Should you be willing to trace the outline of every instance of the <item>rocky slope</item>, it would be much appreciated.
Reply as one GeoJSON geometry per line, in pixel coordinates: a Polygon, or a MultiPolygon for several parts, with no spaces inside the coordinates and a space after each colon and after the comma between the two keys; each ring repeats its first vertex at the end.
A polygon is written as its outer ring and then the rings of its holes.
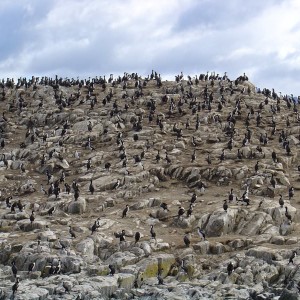
{"type": "Polygon", "coordinates": [[[292,100],[265,89],[258,93],[245,75],[234,80],[216,75],[193,77],[178,75],[175,82],[164,81],[154,72],[147,78],[125,73],[123,77],[107,80],[103,77],[79,81],[59,78],[44,78],[20,79],[17,84],[9,80],[1,84],[0,109],[3,113],[0,120],[1,136],[0,187],[1,191],[0,214],[0,299],[287,299],[298,299],[300,276],[297,254],[299,245],[298,202],[299,187],[298,150],[300,137],[298,107],[292,100]],[[205,238],[199,234],[199,229],[203,230],[205,238]],[[185,234],[190,243],[184,244],[185,234]],[[156,235],[149,232],[152,225],[156,235]]]}

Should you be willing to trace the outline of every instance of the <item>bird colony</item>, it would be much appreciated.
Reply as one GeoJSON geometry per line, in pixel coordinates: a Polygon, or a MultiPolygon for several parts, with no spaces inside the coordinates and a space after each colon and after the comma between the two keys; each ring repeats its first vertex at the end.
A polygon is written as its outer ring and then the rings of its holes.
{"type": "Polygon", "coordinates": [[[181,299],[299,299],[300,280],[299,259],[299,212],[300,166],[298,154],[300,134],[298,105],[291,96],[281,94],[273,89],[257,89],[244,74],[232,80],[228,76],[211,73],[189,76],[180,72],[173,81],[166,81],[153,70],[146,78],[134,73],[125,73],[121,76],[100,76],[84,79],[38,77],[2,80],[0,86],[0,299],[181,299]]]}

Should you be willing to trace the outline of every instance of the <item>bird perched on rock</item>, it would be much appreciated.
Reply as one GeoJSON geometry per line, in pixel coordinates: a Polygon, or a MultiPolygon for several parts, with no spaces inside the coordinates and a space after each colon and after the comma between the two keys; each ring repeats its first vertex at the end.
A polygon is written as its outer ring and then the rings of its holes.
{"type": "Polygon", "coordinates": [[[70,225],[69,227],[69,233],[71,236],[71,238],[76,238],[76,235],[74,231],[70,225]]]}
{"type": "Polygon", "coordinates": [[[280,194],[279,203],[280,207],[283,208],[284,204],[283,196],[280,194]]]}
{"type": "Polygon", "coordinates": [[[165,210],[169,211],[167,203],[163,202],[164,203],[161,203],[160,207],[164,209],[165,210]]]}
{"type": "Polygon", "coordinates": [[[274,189],[276,185],[276,181],[274,177],[274,174],[272,174],[270,181],[271,184],[274,189]]]}
{"type": "Polygon", "coordinates": [[[33,270],[35,266],[35,262],[33,262],[29,264],[28,269],[28,274],[33,271],[33,270]]]}
{"type": "Polygon", "coordinates": [[[121,180],[117,179],[117,182],[113,185],[112,190],[117,189],[120,185],[120,181],[121,180]]]}
{"type": "Polygon", "coordinates": [[[190,236],[187,232],[184,236],[183,240],[186,247],[189,247],[191,242],[190,241],[190,236]]]}
{"type": "Polygon", "coordinates": [[[178,219],[182,218],[185,212],[185,209],[184,208],[180,206],[178,212],[178,219]]]}
{"type": "Polygon", "coordinates": [[[290,213],[288,212],[288,208],[286,205],[285,210],[286,208],[285,214],[286,218],[291,222],[292,222],[292,217],[290,213]]]}
{"type": "Polygon", "coordinates": [[[12,287],[13,295],[16,293],[19,287],[19,277],[16,277],[16,280],[13,286],[12,287]]]}
{"type": "Polygon", "coordinates": [[[58,263],[54,268],[54,274],[60,274],[61,272],[61,261],[62,260],[58,259],[58,263]]]}
{"type": "Polygon", "coordinates": [[[18,269],[17,268],[14,259],[11,264],[12,264],[12,272],[15,278],[17,275],[18,269]]]}
{"type": "Polygon", "coordinates": [[[226,213],[228,208],[227,200],[224,200],[223,208],[226,213]]]}
{"type": "Polygon", "coordinates": [[[197,232],[199,236],[201,239],[202,240],[206,241],[204,240],[206,240],[206,236],[204,230],[203,230],[199,227],[197,227],[197,232]]]}
{"type": "Polygon", "coordinates": [[[93,234],[97,229],[98,227],[99,229],[98,220],[96,220],[92,226],[91,230],[91,234],[93,234]]]}
{"type": "Polygon", "coordinates": [[[230,276],[234,269],[234,267],[232,263],[233,262],[229,262],[229,264],[227,266],[227,270],[228,276],[230,276]]]}
{"type": "Polygon", "coordinates": [[[55,207],[51,207],[47,212],[50,217],[54,212],[55,211],[55,207]]]}
{"type": "Polygon", "coordinates": [[[137,243],[140,239],[141,236],[140,232],[136,232],[135,235],[135,243],[137,243]]]}
{"type": "Polygon", "coordinates": [[[159,285],[163,285],[164,283],[163,279],[162,274],[163,269],[160,269],[158,272],[157,276],[158,282],[159,285]]]}
{"type": "Polygon", "coordinates": [[[31,224],[32,225],[35,219],[34,213],[33,209],[32,212],[30,216],[30,220],[31,224]]]}
{"type": "Polygon", "coordinates": [[[294,264],[293,260],[294,260],[297,254],[298,253],[294,250],[292,253],[292,254],[289,259],[289,263],[287,264],[291,263],[294,264]]]}
{"type": "Polygon", "coordinates": [[[126,205],[126,206],[122,213],[122,218],[126,217],[127,214],[129,210],[129,205],[126,205]]]}
{"type": "Polygon", "coordinates": [[[108,269],[109,267],[110,273],[108,275],[114,276],[114,275],[116,271],[114,266],[110,264],[109,263],[108,269]]]}
{"type": "Polygon", "coordinates": [[[150,232],[151,238],[156,240],[156,232],[154,230],[154,225],[151,225],[150,228],[150,232]]]}
{"type": "Polygon", "coordinates": [[[96,188],[94,188],[92,179],[90,181],[89,190],[93,196],[95,189],[96,188]]]}
{"type": "Polygon", "coordinates": [[[289,197],[289,199],[290,201],[292,197],[293,199],[294,193],[294,188],[295,187],[291,186],[288,191],[289,197]]]}
{"type": "Polygon", "coordinates": [[[193,193],[193,194],[190,201],[192,205],[193,204],[194,204],[197,199],[197,197],[196,193],[193,193]]]}

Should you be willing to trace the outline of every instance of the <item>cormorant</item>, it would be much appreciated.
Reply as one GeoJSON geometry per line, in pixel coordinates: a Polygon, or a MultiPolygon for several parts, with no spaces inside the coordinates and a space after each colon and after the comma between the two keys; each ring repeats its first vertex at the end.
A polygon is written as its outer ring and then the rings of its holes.
{"type": "Polygon", "coordinates": [[[151,238],[156,240],[156,232],[154,230],[154,225],[151,225],[150,230],[151,238]]]}
{"type": "Polygon", "coordinates": [[[228,208],[227,200],[224,200],[223,208],[226,213],[228,208]]]}
{"type": "Polygon", "coordinates": [[[141,236],[140,232],[136,232],[135,235],[135,243],[137,243],[140,239],[141,236]]]}
{"type": "Polygon", "coordinates": [[[127,204],[126,206],[122,213],[122,218],[126,217],[127,214],[129,210],[129,206],[127,204]]]}
{"type": "Polygon", "coordinates": [[[74,231],[70,225],[69,227],[69,234],[70,234],[72,238],[76,238],[76,235],[74,231]]]}
{"type": "Polygon", "coordinates": [[[18,272],[17,268],[15,264],[15,262],[13,259],[12,264],[12,272],[15,278],[17,276],[17,272],[18,272]]]}
{"type": "Polygon", "coordinates": [[[35,266],[35,262],[33,262],[29,264],[28,269],[28,274],[33,271],[33,270],[35,266]]]}
{"type": "Polygon", "coordinates": [[[293,260],[294,260],[297,254],[298,253],[294,250],[292,253],[292,254],[289,259],[289,263],[287,264],[291,263],[294,264],[293,260]]]}
{"type": "Polygon", "coordinates": [[[290,221],[292,222],[292,219],[291,214],[288,213],[288,208],[286,205],[285,210],[286,208],[285,214],[286,218],[290,221]]]}
{"type": "Polygon", "coordinates": [[[233,262],[230,262],[227,267],[227,272],[229,277],[230,276],[234,269],[234,267],[232,263],[233,262]]]}
{"type": "Polygon", "coordinates": [[[183,240],[185,244],[186,247],[189,247],[191,242],[190,243],[190,239],[189,234],[186,233],[184,236],[183,240]]]}
{"type": "Polygon", "coordinates": [[[197,227],[197,232],[198,234],[202,241],[203,238],[204,242],[206,240],[206,236],[204,230],[203,230],[199,227],[197,227]]]}

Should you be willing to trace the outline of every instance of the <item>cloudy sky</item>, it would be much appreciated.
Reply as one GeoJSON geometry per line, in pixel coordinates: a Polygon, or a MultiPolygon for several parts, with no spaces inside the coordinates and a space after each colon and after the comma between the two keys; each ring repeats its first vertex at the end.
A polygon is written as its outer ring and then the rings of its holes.
{"type": "Polygon", "coordinates": [[[148,75],[153,68],[165,78],[171,79],[182,71],[186,75],[193,75],[214,71],[221,74],[227,71],[230,78],[234,79],[245,72],[253,83],[259,87],[275,88],[277,92],[300,95],[300,0],[139,0],[24,0],[20,1],[0,0],[0,26],[1,30],[0,49],[0,78],[6,77],[43,76],[81,77],[110,74],[118,75],[124,72],[137,72],[142,75],[148,75]]]}

